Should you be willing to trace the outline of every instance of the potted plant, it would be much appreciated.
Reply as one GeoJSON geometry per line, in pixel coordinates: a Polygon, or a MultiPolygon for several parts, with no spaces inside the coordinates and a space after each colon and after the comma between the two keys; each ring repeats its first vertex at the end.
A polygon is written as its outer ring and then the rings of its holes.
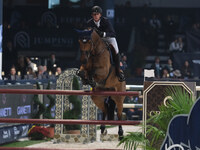
{"type": "Polygon", "coordinates": [[[47,130],[48,129],[42,126],[37,126],[35,125],[33,126],[32,127],[28,132],[28,137],[32,140],[41,140],[45,138],[46,137],[48,137],[49,133],[49,131],[47,130]]]}
{"type": "Polygon", "coordinates": [[[150,117],[147,121],[148,126],[146,131],[147,135],[146,137],[140,132],[135,132],[133,133],[131,132],[126,136],[122,139],[118,145],[123,145],[125,150],[135,150],[139,147],[145,147],[145,149],[150,150],[155,150],[160,149],[160,147],[166,135],[168,125],[170,121],[175,115],[182,114],[189,114],[190,110],[193,106],[194,102],[193,98],[181,88],[173,88],[167,89],[166,94],[171,96],[173,100],[169,99],[168,102],[168,107],[167,107],[163,105],[159,106],[159,108],[160,114],[155,114],[150,117]]]}
{"type": "MultiPolygon", "coordinates": [[[[33,103],[34,111],[35,112],[32,117],[36,119],[39,119],[42,114],[43,114],[43,118],[48,119],[54,119],[51,115],[51,109],[55,104],[55,98],[50,95],[47,95],[47,96],[50,101],[49,105],[46,108],[45,105],[39,100],[39,96],[38,95],[34,95],[33,99],[33,103]]],[[[47,127],[46,129],[48,132],[48,136],[49,138],[53,138],[54,136],[54,126],[56,125],[52,124],[51,123],[50,127],[47,127]]],[[[37,82],[36,87],[37,85],[37,89],[40,89],[40,86],[37,82]]],[[[47,88],[48,89],[50,89],[50,83],[49,81],[47,88]]],[[[40,124],[39,124],[35,126],[39,126],[37,127],[40,128],[40,124]]],[[[35,132],[37,133],[33,133],[36,134],[40,134],[39,132],[35,132]]],[[[41,127],[42,129],[44,128],[42,127],[41,127]]]]}
{"type": "MultiPolygon", "coordinates": [[[[75,95],[71,95],[67,98],[69,98],[69,103],[73,107],[68,110],[66,110],[63,114],[63,119],[80,119],[81,111],[81,101],[79,97],[80,96],[75,95]]],[[[73,133],[77,134],[81,134],[80,133],[81,126],[79,125],[64,125],[65,129],[66,130],[68,134],[73,134],[73,133]]],[[[75,77],[73,78],[72,89],[74,90],[78,90],[80,89],[79,84],[77,77],[75,77]]]]}

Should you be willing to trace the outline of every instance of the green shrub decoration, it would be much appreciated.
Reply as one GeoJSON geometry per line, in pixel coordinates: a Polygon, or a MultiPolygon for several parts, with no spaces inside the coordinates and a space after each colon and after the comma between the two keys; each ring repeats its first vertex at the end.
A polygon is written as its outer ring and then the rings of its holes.
{"type": "MultiPolygon", "coordinates": [[[[47,96],[50,101],[48,106],[47,107],[42,103],[40,102],[39,97],[38,95],[34,95],[33,99],[33,103],[34,107],[38,108],[37,112],[33,114],[32,118],[39,119],[42,114],[43,114],[43,118],[46,119],[54,119],[51,114],[51,109],[55,104],[55,98],[51,95],[47,95],[47,96]]],[[[46,89],[50,89],[50,82],[49,82],[46,89]]],[[[37,89],[40,89],[40,86],[37,82],[36,87],[37,85],[37,89]]]]}
{"type": "Polygon", "coordinates": [[[153,115],[147,120],[147,124],[146,129],[147,137],[144,136],[143,133],[133,132],[131,132],[127,135],[119,142],[118,146],[123,144],[124,150],[135,150],[139,147],[140,149],[141,147],[147,150],[156,150],[160,149],[160,147],[166,135],[168,125],[170,121],[175,115],[182,114],[188,114],[193,105],[195,101],[192,96],[187,93],[186,91],[179,87],[171,87],[166,90],[165,95],[167,96],[171,96],[173,100],[169,99],[167,107],[163,105],[160,105],[159,108],[160,113],[159,114],[157,113],[153,115]]]}
{"type": "MultiPolygon", "coordinates": [[[[55,98],[51,95],[47,95],[47,97],[50,101],[48,106],[45,108],[45,112],[43,114],[43,118],[46,119],[54,119],[51,114],[51,109],[55,104],[55,98]]],[[[50,88],[50,82],[48,82],[48,85],[46,89],[49,90],[50,88]]]]}
{"type": "MultiPolygon", "coordinates": [[[[33,98],[33,106],[36,107],[37,107],[38,111],[37,112],[33,114],[32,118],[37,119],[39,119],[41,115],[45,112],[46,109],[43,103],[40,102],[39,97],[38,95],[34,95],[33,98]]],[[[36,82],[37,89],[40,89],[40,85],[37,83],[36,82]]]]}
{"type": "MultiPolygon", "coordinates": [[[[71,103],[73,107],[72,109],[68,110],[63,113],[63,119],[80,119],[81,111],[81,101],[79,96],[75,95],[71,95],[67,98],[69,98],[69,103],[71,103]]],[[[80,127],[82,126],[78,125],[64,125],[65,129],[68,130],[80,130],[80,127]]],[[[80,89],[78,80],[75,76],[73,79],[72,88],[74,90],[78,90],[80,89]]]]}

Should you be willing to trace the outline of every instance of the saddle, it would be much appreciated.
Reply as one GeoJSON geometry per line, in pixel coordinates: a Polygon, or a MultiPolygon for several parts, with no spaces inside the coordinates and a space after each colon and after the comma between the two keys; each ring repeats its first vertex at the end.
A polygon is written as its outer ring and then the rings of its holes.
{"type": "Polygon", "coordinates": [[[111,65],[114,65],[115,64],[114,57],[112,57],[116,55],[114,47],[113,48],[112,44],[107,43],[109,42],[104,41],[107,47],[110,54],[110,59],[111,65]]]}

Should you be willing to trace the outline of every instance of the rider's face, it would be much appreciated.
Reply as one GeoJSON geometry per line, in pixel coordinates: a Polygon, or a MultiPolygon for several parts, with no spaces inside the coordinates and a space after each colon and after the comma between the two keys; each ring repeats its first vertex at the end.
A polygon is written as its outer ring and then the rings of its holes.
{"type": "Polygon", "coordinates": [[[92,16],[95,22],[99,21],[101,16],[101,14],[99,13],[93,13],[92,16]]]}

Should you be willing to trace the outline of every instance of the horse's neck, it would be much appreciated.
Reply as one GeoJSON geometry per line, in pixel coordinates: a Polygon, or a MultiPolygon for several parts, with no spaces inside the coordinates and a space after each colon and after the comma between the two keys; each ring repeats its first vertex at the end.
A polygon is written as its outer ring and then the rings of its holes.
{"type": "Polygon", "coordinates": [[[105,43],[103,41],[95,31],[92,36],[92,39],[95,45],[95,52],[98,53],[104,48],[105,48],[105,43]]]}

